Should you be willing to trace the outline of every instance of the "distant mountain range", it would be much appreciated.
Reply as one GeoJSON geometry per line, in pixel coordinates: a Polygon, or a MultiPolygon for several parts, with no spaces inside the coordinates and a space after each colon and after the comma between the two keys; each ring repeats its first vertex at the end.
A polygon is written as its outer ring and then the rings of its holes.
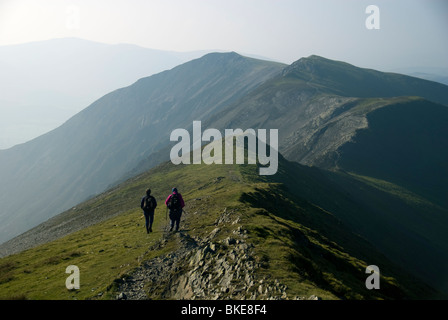
{"type": "Polygon", "coordinates": [[[150,49],[128,44],[111,45],[74,38],[62,38],[9,46],[0,46],[0,85],[2,92],[0,99],[0,149],[6,149],[16,144],[26,142],[59,126],[71,117],[102,96],[115,89],[128,86],[140,78],[164,71],[195,58],[205,55],[206,51],[187,52],[183,53],[150,49]]]}
{"type": "Polygon", "coordinates": [[[420,78],[437,82],[448,85],[448,68],[423,67],[410,67],[408,68],[398,68],[390,71],[394,72],[420,78]]]}
{"type": "MultiPolygon", "coordinates": [[[[448,86],[414,77],[359,68],[344,62],[330,60],[317,56],[303,58],[290,65],[248,58],[232,52],[209,54],[158,74],[141,79],[130,86],[113,91],[96,101],[57,129],[25,144],[0,152],[0,221],[1,241],[6,241],[21,233],[126,179],[142,173],[169,159],[171,130],[178,128],[191,130],[192,120],[201,120],[204,128],[279,129],[279,151],[291,163],[271,179],[288,187],[289,196],[296,196],[327,211],[397,264],[423,279],[433,287],[448,293],[445,271],[448,265],[448,241],[445,236],[448,219],[447,186],[448,86]]],[[[273,213],[278,209],[270,207],[281,198],[277,198],[258,205],[273,213]]]]}

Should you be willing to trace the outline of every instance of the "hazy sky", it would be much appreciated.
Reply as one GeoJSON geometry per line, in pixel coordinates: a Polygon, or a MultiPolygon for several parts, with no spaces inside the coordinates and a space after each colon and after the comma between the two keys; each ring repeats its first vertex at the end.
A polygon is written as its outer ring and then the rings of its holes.
{"type": "MultiPolygon", "coordinates": [[[[241,54],[254,55],[290,64],[298,59],[314,54],[364,67],[385,71],[406,72],[403,68],[425,68],[448,76],[448,0],[211,0],[0,0],[0,46],[4,46],[59,38],[74,37],[109,44],[129,43],[148,48],[183,52],[202,50],[236,51],[241,54]],[[370,21],[371,12],[365,12],[368,5],[376,5],[380,15],[373,21],[379,24],[379,29],[367,29],[366,20],[370,21]]],[[[27,90],[36,91],[38,86],[22,83],[22,75],[8,72],[15,68],[0,60],[0,65],[4,68],[3,79],[11,87],[11,78],[18,78],[20,85],[13,85],[13,90],[2,93],[6,86],[0,86],[0,149],[8,148],[15,144],[27,141],[59,126],[73,114],[88,106],[83,104],[66,114],[65,105],[55,105],[55,96],[45,92],[36,93],[46,101],[39,104],[27,90]],[[33,104],[26,99],[29,95],[33,104]]],[[[71,79],[60,79],[61,84],[69,83],[71,79]]],[[[79,92],[79,98],[87,92],[79,92]]]]}
{"type": "Polygon", "coordinates": [[[258,55],[288,63],[307,55],[315,54],[352,63],[359,66],[376,68],[381,70],[413,66],[448,67],[448,1],[444,0],[312,0],[306,1],[292,0],[0,0],[0,46],[63,37],[75,37],[112,44],[121,43],[130,43],[149,48],[180,51],[217,49],[258,55]],[[366,7],[371,4],[376,5],[380,12],[380,29],[368,30],[364,24],[367,18],[366,7]]]}

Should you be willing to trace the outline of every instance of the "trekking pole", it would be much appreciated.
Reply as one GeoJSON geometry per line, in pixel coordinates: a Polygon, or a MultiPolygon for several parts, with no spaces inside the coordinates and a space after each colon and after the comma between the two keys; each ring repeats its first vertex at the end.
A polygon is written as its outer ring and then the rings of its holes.
{"type": "Polygon", "coordinates": [[[168,221],[167,217],[168,213],[167,215],[168,211],[168,206],[166,209],[166,221],[165,232],[168,228],[168,221]]]}
{"type": "MultiPolygon", "coordinates": [[[[182,207],[182,212],[185,214],[189,214],[185,211],[182,207]]],[[[185,216],[183,219],[184,223],[185,221],[185,216]]]]}

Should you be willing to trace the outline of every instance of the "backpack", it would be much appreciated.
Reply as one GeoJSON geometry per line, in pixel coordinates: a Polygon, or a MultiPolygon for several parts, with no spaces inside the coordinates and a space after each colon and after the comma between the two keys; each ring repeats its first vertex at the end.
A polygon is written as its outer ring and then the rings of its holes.
{"type": "Polygon", "coordinates": [[[147,197],[146,196],[143,206],[143,210],[148,211],[153,211],[155,209],[154,198],[151,196],[147,197]]]}
{"type": "Polygon", "coordinates": [[[181,209],[181,203],[179,197],[177,193],[173,193],[171,196],[169,203],[169,208],[174,211],[177,211],[181,209]]]}

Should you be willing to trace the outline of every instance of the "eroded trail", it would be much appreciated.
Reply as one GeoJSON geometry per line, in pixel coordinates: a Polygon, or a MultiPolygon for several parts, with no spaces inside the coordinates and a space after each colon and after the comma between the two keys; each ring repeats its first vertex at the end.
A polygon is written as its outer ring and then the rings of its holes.
{"type": "Polygon", "coordinates": [[[166,232],[158,243],[148,250],[162,250],[170,244],[175,243],[176,249],[152,259],[145,261],[128,276],[120,280],[117,299],[130,299],[134,300],[149,299],[276,299],[287,299],[286,285],[282,285],[279,281],[262,276],[255,271],[260,265],[255,256],[254,247],[247,239],[247,232],[235,223],[239,218],[237,212],[225,209],[215,222],[215,227],[206,237],[198,238],[189,235],[189,227],[188,216],[183,222],[183,229],[175,233],[166,232]],[[233,227],[232,236],[218,240],[221,230],[233,227]]]}

